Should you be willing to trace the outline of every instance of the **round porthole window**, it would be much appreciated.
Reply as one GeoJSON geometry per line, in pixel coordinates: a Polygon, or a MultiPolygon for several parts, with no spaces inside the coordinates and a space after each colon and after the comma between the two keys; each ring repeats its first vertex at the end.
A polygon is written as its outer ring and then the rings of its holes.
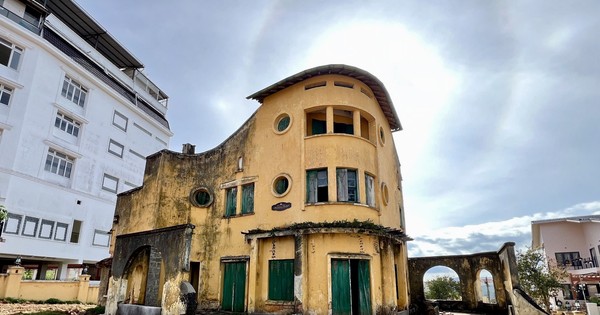
{"type": "Polygon", "coordinates": [[[289,192],[291,185],[291,181],[290,177],[286,174],[281,174],[275,178],[272,185],[272,189],[273,193],[276,197],[280,197],[284,196],[289,192]]]}
{"type": "Polygon", "coordinates": [[[384,183],[382,183],[381,186],[382,200],[384,205],[387,205],[389,201],[389,193],[387,185],[384,183]]]}
{"type": "Polygon", "coordinates": [[[207,188],[202,187],[192,191],[192,192],[190,196],[191,201],[195,206],[202,207],[208,207],[212,202],[213,201],[211,193],[209,192],[207,188]]]}
{"type": "Polygon", "coordinates": [[[289,129],[291,122],[291,118],[288,114],[284,113],[284,114],[279,115],[275,121],[274,129],[276,133],[281,134],[285,132],[289,129]]]}
{"type": "Polygon", "coordinates": [[[381,145],[384,145],[385,143],[385,135],[384,130],[382,126],[380,126],[379,131],[379,138],[381,145]]]}

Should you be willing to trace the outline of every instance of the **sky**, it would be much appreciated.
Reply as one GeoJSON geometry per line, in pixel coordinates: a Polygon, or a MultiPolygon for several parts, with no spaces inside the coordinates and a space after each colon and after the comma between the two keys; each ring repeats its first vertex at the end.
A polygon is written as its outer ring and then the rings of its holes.
{"type": "Polygon", "coordinates": [[[245,99],[249,95],[302,70],[326,64],[347,64],[366,70],[380,79],[387,88],[404,129],[393,134],[402,167],[407,233],[414,241],[409,242],[409,256],[430,256],[498,250],[504,242],[516,242],[517,250],[531,245],[530,221],[560,217],[600,214],[600,144],[600,42],[596,39],[600,28],[600,1],[352,1],[269,1],[265,0],[237,1],[77,0],[78,4],[89,13],[145,65],[145,74],[170,96],[168,118],[174,135],[169,148],[179,152],[183,143],[196,144],[196,153],[211,149],[226,139],[258,108],[259,103],[245,99]]]}

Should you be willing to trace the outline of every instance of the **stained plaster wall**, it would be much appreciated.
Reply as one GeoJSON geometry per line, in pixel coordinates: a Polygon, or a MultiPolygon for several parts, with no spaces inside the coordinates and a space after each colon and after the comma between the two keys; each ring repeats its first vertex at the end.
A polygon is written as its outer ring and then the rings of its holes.
{"type": "Polygon", "coordinates": [[[112,264],[112,276],[109,281],[109,288],[106,308],[107,314],[116,314],[117,304],[126,300],[128,285],[127,276],[131,273],[131,269],[143,262],[139,261],[139,257],[144,251],[148,251],[147,273],[145,289],[144,305],[153,306],[163,306],[163,314],[177,314],[184,307],[180,300],[179,284],[189,272],[189,252],[191,244],[193,225],[180,225],[151,231],[120,235],[116,237],[115,251],[112,264]]]}
{"type": "MultiPolygon", "coordinates": [[[[317,222],[343,220],[371,220],[376,224],[401,229],[399,209],[402,205],[399,164],[388,122],[376,101],[360,92],[360,87],[372,95],[372,91],[360,81],[340,75],[324,75],[301,82],[266,98],[260,108],[236,133],[215,149],[195,155],[162,151],[148,157],[143,187],[119,196],[116,213],[119,221],[114,227],[116,235],[165,227],[172,225],[190,223],[196,226],[191,245],[190,259],[201,263],[199,297],[201,307],[219,305],[222,276],[220,258],[236,256],[250,256],[252,248],[240,232],[258,228],[267,229],[289,225],[298,222],[317,222]],[[336,134],[326,134],[306,137],[306,112],[326,105],[333,105],[341,109],[358,110],[371,120],[370,141],[359,136],[336,134]],[[329,167],[329,200],[336,200],[335,167],[347,167],[359,170],[359,204],[333,202],[305,205],[306,169],[329,167]],[[240,210],[241,184],[254,182],[254,214],[224,218],[225,200],[225,187],[238,186],[237,214],[240,210]],[[189,202],[190,192],[199,187],[206,187],[213,195],[213,201],[208,207],[196,207],[189,202]],[[376,207],[365,206],[366,196],[363,171],[375,175],[376,207]],[[272,190],[273,179],[284,173],[291,178],[289,192],[283,196],[275,196],[272,190]],[[281,134],[275,131],[276,118],[283,113],[289,114],[291,120],[289,129],[281,134]],[[284,211],[272,211],[271,206],[280,202],[290,202],[292,207],[284,211]],[[323,80],[329,82],[326,87],[304,90],[304,85],[323,80]],[[353,83],[354,89],[332,86],[335,79],[353,83]],[[382,201],[381,183],[386,183],[390,195],[388,203],[382,201]],[[385,142],[379,140],[379,126],[384,130],[385,142]],[[240,156],[243,160],[243,169],[237,170],[240,156]]],[[[382,303],[382,295],[379,257],[374,259],[378,262],[372,265],[374,304],[382,303]]],[[[341,242],[328,238],[315,245],[321,255],[340,251],[341,242]]],[[[314,301],[315,309],[326,309],[329,295],[315,296],[308,286],[304,291],[307,301],[314,301]]],[[[264,279],[266,259],[261,255],[258,283],[255,289],[260,299],[265,297],[264,279]]],[[[309,279],[317,279],[327,288],[325,265],[307,269],[309,279]]],[[[397,252],[402,256],[395,261],[405,266],[406,250],[397,252]]],[[[378,241],[367,236],[367,248],[378,241]]],[[[360,237],[354,236],[350,239],[354,245],[360,237]]],[[[336,234],[330,238],[345,238],[336,234]]],[[[349,253],[357,253],[353,246],[349,253]]],[[[405,294],[403,304],[407,305],[405,294]]],[[[310,259],[307,265],[312,266],[310,259]]]]}

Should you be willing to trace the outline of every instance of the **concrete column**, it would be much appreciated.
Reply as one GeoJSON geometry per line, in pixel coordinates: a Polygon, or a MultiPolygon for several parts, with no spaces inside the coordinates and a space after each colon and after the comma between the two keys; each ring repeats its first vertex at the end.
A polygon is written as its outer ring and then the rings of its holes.
{"type": "Polygon", "coordinates": [[[361,135],[360,113],[358,110],[354,110],[356,111],[353,111],[353,127],[354,135],[360,137],[361,135]]]}
{"type": "Polygon", "coordinates": [[[397,248],[395,252],[395,256],[396,270],[397,276],[396,276],[398,288],[398,293],[399,297],[397,301],[398,308],[402,310],[408,309],[410,303],[409,288],[408,274],[407,257],[407,252],[406,248],[405,243],[397,245],[397,248]]]}
{"type": "Polygon", "coordinates": [[[66,279],[68,275],[68,263],[60,263],[57,270],[57,274],[56,279],[59,280],[66,280],[66,279]]]}
{"type": "Polygon", "coordinates": [[[334,131],[334,117],[333,108],[332,106],[328,106],[326,109],[326,124],[327,130],[326,128],[326,133],[333,133],[334,131]]]}
{"type": "Polygon", "coordinates": [[[381,270],[383,298],[383,306],[396,306],[397,302],[396,295],[396,288],[397,280],[395,277],[394,259],[394,255],[391,241],[389,240],[380,238],[381,256],[381,270]]]}
{"type": "Polygon", "coordinates": [[[88,303],[87,299],[90,283],[89,284],[90,279],[90,275],[84,274],[83,274],[79,276],[79,285],[78,289],[77,300],[83,303],[88,303]]]}
{"type": "Polygon", "coordinates": [[[39,265],[38,266],[38,271],[36,276],[36,280],[45,280],[46,278],[46,274],[48,267],[48,265],[46,264],[41,264],[39,265]]]}
{"type": "Polygon", "coordinates": [[[145,292],[144,304],[150,306],[160,306],[162,299],[159,295],[160,290],[159,286],[160,286],[161,254],[154,248],[156,247],[151,247],[149,257],[148,269],[145,292]]]}
{"type": "Polygon", "coordinates": [[[8,277],[6,284],[5,293],[4,297],[19,298],[21,279],[23,275],[25,268],[18,266],[10,266],[7,271],[8,277]]]}
{"type": "Polygon", "coordinates": [[[303,293],[306,292],[307,280],[303,275],[306,274],[306,245],[307,239],[306,235],[294,235],[294,245],[295,249],[294,260],[294,294],[295,304],[297,308],[294,311],[294,313],[303,313],[303,306],[306,302],[303,293]]]}
{"type": "Polygon", "coordinates": [[[255,312],[257,299],[257,272],[259,263],[258,259],[259,245],[259,240],[253,237],[250,244],[251,248],[250,257],[248,264],[248,312],[251,313],[255,312]]]}

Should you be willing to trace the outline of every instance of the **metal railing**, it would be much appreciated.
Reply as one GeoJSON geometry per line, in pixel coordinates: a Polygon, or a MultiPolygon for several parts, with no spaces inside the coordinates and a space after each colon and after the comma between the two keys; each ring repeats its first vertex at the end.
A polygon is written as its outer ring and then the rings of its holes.
{"type": "Polygon", "coordinates": [[[2,15],[13,21],[32,32],[38,35],[40,34],[40,28],[37,26],[32,24],[26,20],[22,17],[16,14],[2,6],[0,6],[0,15],[2,15]]]}
{"type": "Polygon", "coordinates": [[[578,259],[574,259],[571,261],[566,261],[561,265],[564,267],[569,270],[575,270],[591,268],[597,268],[599,267],[598,263],[596,259],[590,258],[576,258],[578,259]]]}

